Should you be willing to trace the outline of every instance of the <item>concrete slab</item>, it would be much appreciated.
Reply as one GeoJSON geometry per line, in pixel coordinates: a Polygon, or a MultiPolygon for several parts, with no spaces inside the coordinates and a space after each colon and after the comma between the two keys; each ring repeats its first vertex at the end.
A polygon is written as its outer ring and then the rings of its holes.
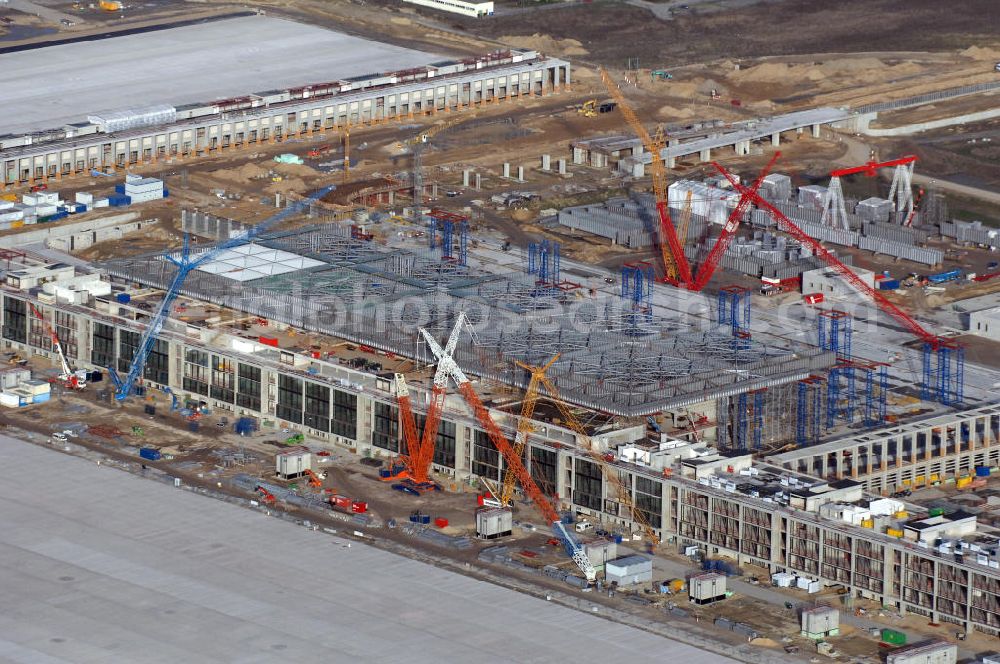
{"type": "Polygon", "coordinates": [[[248,16],[176,28],[0,55],[0,87],[4,92],[4,113],[0,121],[0,134],[53,129],[72,122],[84,122],[88,113],[164,104],[177,105],[201,102],[424,65],[444,57],[347,35],[287,20],[261,16],[248,16]]]}
{"type": "Polygon", "coordinates": [[[641,631],[356,543],[349,548],[340,540],[241,508],[0,435],[0,606],[0,660],[22,662],[265,662],[282,661],[431,662],[474,661],[478,663],[596,661],[723,663],[735,661],[641,631]]]}

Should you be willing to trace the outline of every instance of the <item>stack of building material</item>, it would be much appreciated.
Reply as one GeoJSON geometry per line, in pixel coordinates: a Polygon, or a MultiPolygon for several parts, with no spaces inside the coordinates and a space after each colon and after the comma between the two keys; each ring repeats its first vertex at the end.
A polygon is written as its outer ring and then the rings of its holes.
{"type": "Polygon", "coordinates": [[[892,256],[931,266],[939,265],[943,260],[943,252],[937,249],[925,248],[899,242],[877,238],[860,236],[857,246],[862,249],[892,256]]]}
{"type": "Polygon", "coordinates": [[[798,193],[798,205],[804,207],[811,208],[815,210],[822,210],[824,199],[827,193],[827,188],[819,185],[808,185],[799,188],[798,193]]]}
{"type": "Polygon", "coordinates": [[[138,176],[127,174],[123,190],[119,192],[127,196],[132,204],[162,199],[166,196],[166,190],[163,181],[155,178],[145,178],[138,176]]]}
{"type": "Polygon", "coordinates": [[[871,197],[858,203],[855,209],[855,215],[866,221],[873,222],[888,222],[891,216],[893,207],[892,202],[886,199],[875,197],[871,197]]]}
{"type": "Polygon", "coordinates": [[[760,192],[763,197],[770,201],[778,201],[785,202],[789,200],[792,190],[791,179],[788,175],[777,173],[772,173],[765,177],[761,185],[760,192]]]}

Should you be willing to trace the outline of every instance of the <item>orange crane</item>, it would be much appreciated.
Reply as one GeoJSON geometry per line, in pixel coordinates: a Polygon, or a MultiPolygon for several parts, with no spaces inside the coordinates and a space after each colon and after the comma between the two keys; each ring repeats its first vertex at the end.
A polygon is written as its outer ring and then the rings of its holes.
{"type": "Polygon", "coordinates": [[[308,478],[310,486],[317,487],[321,487],[323,484],[322,480],[315,472],[310,469],[305,469],[304,473],[308,478]]]}
{"type": "MultiPolygon", "coordinates": [[[[531,376],[525,395],[514,441],[513,452],[519,459],[523,457],[529,434],[533,430],[532,421],[534,411],[539,398],[540,388],[546,372],[558,359],[561,355],[557,353],[544,366],[535,366],[519,361],[515,361],[518,366],[530,372],[531,376]]],[[[504,479],[500,495],[493,494],[504,508],[509,506],[513,497],[514,490],[518,475],[508,466],[504,479]]]]}
{"type": "MultiPolygon", "coordinates": [[[[420,331],[438,362],[439,370],[456,383],[459,392],[470,407],[489,438],[503,458],[505,463],[514,473],[523,489],[531,499],[562,542],[567,553],[582,571],[589,582],[596,580],[596,569],[574,535],[567,530],[555,508],[542,492],[489,413],[467,377],[452,356],[422,327],[420,331]]],[[[459,313],[455,329],[458,330],[466,321],[464,313],[459,313]]]]}
{"type": "Polygon", "coordinates": [[[660,154],[665,147],[665,139],[661,130],[657,131],[655,137],[651,137],[631,107],[626,101],[622,92],[603,66],[600,70],[602,80],[609,93],[617,103],[619,108],[627,121],[652,157],[650,167],[655,200],[660,221],[659,244],[665,272],[665,281],[676,284],[688,284],[691,280],[691,270],[669,213],[666,167],[660,154]]]}
{"type": "MultiPolygon", "coordinates": [[[[433,483],[429,476],[430,467],[433,461],[435,444],[447,391],[448,376],[439,365],[435,373],[430,401],[423,429],[423,435],[418,439],[409,391],[403,374],[395,374],[395,380],[400,422],[407,453],[402,455],[404,466],[384,479],[390,481],[398,479],[408,480],[413,483],[412,488],[419,490],[432,488],[433,483]]],[[[449,337],[446,347],[449,355],[454,352],[465,320],[464,315],[461,315],[449,337]]]]}

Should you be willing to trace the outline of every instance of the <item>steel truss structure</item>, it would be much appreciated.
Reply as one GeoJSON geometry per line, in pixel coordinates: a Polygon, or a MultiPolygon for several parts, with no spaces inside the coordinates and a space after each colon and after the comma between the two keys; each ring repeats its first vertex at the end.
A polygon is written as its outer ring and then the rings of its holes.
{"type": "MultiPolygon", "coordinates": [[[[435,360],[419,338],[420,327],[442,338],[462,311],[468,316],[473,333],[462,337],[454,356],[463,371],[523,389],[528,379],[514,361],[540,365],[559,352],[560,357],[547,374],[566,402],[612,415],[636,417],[801,380],[836,363],[834,354],[808,345],[746,339],[734,346],[731,330],[708,325],[703,330],[656,316],[635,318],[630,305],[617,297],[577,298],[569,291],[539,287],[536,276],[517,273],[497,274],[443,260],[429,251],[396,250],[351,237],[348,230],[326,225],[262,235],[256,244],[299,254],[321,261],[324,265],[243,282],[222,275],[193,270],[182,288],[183,295],[301,329],[342,338],[427,363],[435,360]]],[[[157,254],[113,260],[98,266],[114,277],[156,288],[168,287],[177,268],[157,254]]]]}

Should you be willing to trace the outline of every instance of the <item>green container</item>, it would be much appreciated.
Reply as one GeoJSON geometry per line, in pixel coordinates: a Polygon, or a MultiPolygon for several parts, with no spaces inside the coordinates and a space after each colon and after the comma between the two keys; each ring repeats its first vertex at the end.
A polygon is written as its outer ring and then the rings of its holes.
{"type": "Polygon", "coordinates": [[[940,507],[936,507],[938,508],[933,508],[929,509],[929,516],[932,517],[940,516],[944,515],[945,509],[940,507]]]}
{"type": "Polygon", "coordinates": [[[893,645],[905,645],[907,640],[906,634],[899,631],[886,628],[881,629],[881,640],[885,643],[893,645]]]}

